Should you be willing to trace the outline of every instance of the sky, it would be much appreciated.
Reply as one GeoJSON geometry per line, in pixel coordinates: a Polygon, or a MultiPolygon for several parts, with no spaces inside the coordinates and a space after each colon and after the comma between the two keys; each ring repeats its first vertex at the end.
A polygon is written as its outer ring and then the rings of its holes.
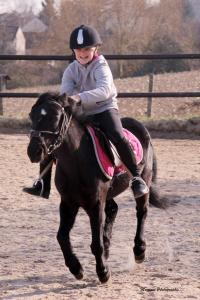
{"type": "MultiPolygon", "coordinates": [[[[15,11],[22,12],[25,10],[32,10],[36,15],[42,8],[42,4],[41,4],[43,0],[0,0],[0,14],[7,12],[15,11]]],[[[159,0],[146,0],[146,1],[152,4],[153,3],[158,3],[161,1],[159,0]]],[[[59,2],[59,0],[56,1],[59,2]]]]}
{"type": "Polygon", "coordinates": [[[0,14],[7,12],[10,12],[14,10],[21,12],[25,10],[34,10],[32,11],[36,14],[41,10],[42,6],[42,0],[0,0],[0,14]]]}

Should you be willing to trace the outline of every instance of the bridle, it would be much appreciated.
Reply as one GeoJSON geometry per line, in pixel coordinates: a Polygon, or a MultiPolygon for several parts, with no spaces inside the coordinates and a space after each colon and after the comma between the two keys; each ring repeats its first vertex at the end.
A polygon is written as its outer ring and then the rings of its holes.
{"type": "Polygon", "coordinates": [[[35,129],[30,130],[30,139],[34,137],[41,139],[42,145],[45,149],[47,154],[49,155],[54,151],[61,145],[68,130],[69,129],[72,118],[72,113],[68,118],[68,116],[63,106],[57,102],[52,101],[48,101],[58,105],[61,110],[61,115],[60,119],[62,119],[61,126],[59,123],[58,129],[54,131],[42,130],[33,130],[35,129]],[[55,137],[54,141],[48,146],[46,145],[44,137],[46,136],[44,135],[50,135],[55,137]]]}

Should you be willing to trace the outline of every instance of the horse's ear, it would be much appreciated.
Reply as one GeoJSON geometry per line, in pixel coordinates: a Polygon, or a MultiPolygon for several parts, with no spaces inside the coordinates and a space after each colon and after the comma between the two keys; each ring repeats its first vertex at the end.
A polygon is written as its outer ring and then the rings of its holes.
{"type": "Polygon", "coordinates": [[[67,93],[64,93],[60,95],[60,101],[63,107],[65,107],[69,106],[68,98],[66,94],[67,93]]]}

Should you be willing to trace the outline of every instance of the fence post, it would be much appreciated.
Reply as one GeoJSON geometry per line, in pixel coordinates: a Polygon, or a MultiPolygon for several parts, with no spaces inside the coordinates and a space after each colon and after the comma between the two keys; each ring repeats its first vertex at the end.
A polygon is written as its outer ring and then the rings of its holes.
{"type": "MultiPolygon", "coordinates": [[[[10,77],[8,75],[4,74],[0,74],[0,92],[2,92],[6,91],[7,85],[7,80],[10,80],[10,77]]],[[[3,113],[3,98],[0,97],[0,114],[2,117],[3,113]]]]}
{"type": "MultiPolygon", "coordinates": [[[[152,98],[151,96],[147,98],[147,117],[151,117],[152,107],[152,98]]],[[[149,76],[149,88],[148,92],[152,92],[153,90],[153,73],[150,73],[149,76]]]]}

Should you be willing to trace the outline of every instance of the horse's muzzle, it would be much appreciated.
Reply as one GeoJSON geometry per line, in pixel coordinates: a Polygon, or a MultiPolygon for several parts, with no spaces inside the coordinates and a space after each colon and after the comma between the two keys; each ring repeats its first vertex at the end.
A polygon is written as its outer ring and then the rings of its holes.
{"type": "Polygon", "coordinates": [[[32,163],[37,163],[41,162],[44,158],[45,154],[45,150],[42,143],[40,139],[38,138],[33,137],[32,139],[31,137],[29,144],[27,148],[27,153],[29,158],[32,163]]]}

